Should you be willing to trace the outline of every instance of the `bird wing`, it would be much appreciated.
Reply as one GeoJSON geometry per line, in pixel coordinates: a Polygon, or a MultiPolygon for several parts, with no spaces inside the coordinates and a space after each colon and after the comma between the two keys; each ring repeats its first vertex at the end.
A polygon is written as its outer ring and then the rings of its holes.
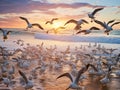
{"type": "Polygon", "coordinates": [[[83,22],[88,24],[88,21],[87,21],[83,19],[81,19],[83,22]]]}
{"type": "Polygon", "coordinates": [[[73,23],[77,24],[77,21],[73,19],[72,19],[68,21],[64,24],[64,26],[69,23],[73,23]]]}
{"type": "Polygon", "coordinates": [[[26,21],[27,24],[30,24],[28,20],[26,19],[28,18],[20,17],[21,19],[26,21]]]}
{"type": "Polygon", "coordinates": [[[27,77],[25,75],[21,70],[19,70],[19,74],[22,76],[26,83],[28,83],[27,77]]]}
{"type": "Polygon", "coordinates": [[[105,28],[106,27],[104,23],[100,21],[96,20],[93,20],[98,24],[99,24],[103,27],[105,28]]]}
{"type": "Polygon", "coordinates": [[[86,32],[86,30],[81,30],[76,33],[76,34],[83,33],[81,32],[86,32]]]}
{"type": "Polygon", "coordinates": [[[120,22],[116,22],[112,24],[111,27],[113,27],[115,25],[120,23],[120,22]]]}
{"type": "Polygon", "coordinates": [[[1,31],[4,33],[4,31],[1,27],[0,30],[1,31]]]}
{"type": "Polygon", "coordinates": [[[39,24],[35,23],[31,25],[36,26],[43,30],[45,29],[39,24]]]}
{"type": "Polygon", "coordinates": [[[72,74],[66,73],[63,74],[57,77],[57,79],[62,77],[64,76],[68,77],[73,83],[73,79],[71,75],[72,74]]]}
{"type": "Polygon", "coordinates": [[[90,30],[101,30],[99,28],[95,27],[91,27],[90,30]]]}
{"type": "Polygon", "coordinates": [[[105,8],[98,8],[96,9],[92,12],[92,15],[94,15],[99,11],[105,8]]]}
{"type": "Polygon", "coordinates": [[[56,28],[56,30],[61,29],[65,29],[65,27],[60,27],[56,28]]]}
{"type": "Polygon", "coordinates": [[[107,25],[115,21],[116,20],[111,20],[109,21],[108,21],[107,25]]]}
{"type": "Polygon", "coordinates": [[[78,30],[82,27],[80,25],[76,25],[74,29],[77,30],[78,30]]]}
{"type": "Polygon", "coordinates": [[[98,70],[94,65],[90,64],[90,65],[95,71],[99,71],[98,70]]]}
{"type": "Polygon", "coordinates": [[[11,32],[13,31],[7,31],[7,35],[11,32]]]}
{"type": "Polygon", "coordinates": [[[46,23],[45,24],[51,23],[50,24],[52,23],[50,21],[46,21],[46,23]]]}
{"type": "Polygon", "coordinates": [[[50,21],[53,22],[54,20],[58,20],[58,18],[54,18],[50,21]]]}
{"type": "Polygon", "coordinates": [[[86,72],[88,68],[90,65],[91,64],[87,64],[86,66],[81,68],[78,72],[77,77],[75,79],[75,83],[78,84],[80,76],[85,72],[86,72]]]}

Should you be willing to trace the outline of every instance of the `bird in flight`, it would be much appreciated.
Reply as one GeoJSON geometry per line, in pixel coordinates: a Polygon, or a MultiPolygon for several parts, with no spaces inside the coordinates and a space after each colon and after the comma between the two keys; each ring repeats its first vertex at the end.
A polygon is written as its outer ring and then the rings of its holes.
{"type": "Polygon", "coordinates": [[[81,19],[78,21],[77,21],[73,19],[69,20],[64,24],[64,26],[70,23],[72,23],[76,24],[75,28],[73,29],[77,31],[78,30],[81,28],[81,24],[87,23],[87,24],[89,23],[85,20],[83,19],[81,19]]]}
{"type": "Polygon", "coordinates": [[[52,23],[56,20],[58,20],[58,18],[54,18],[50,21],[46,21],[45,25],[46,24],[50,23],[48,24],[54,24],[52,23]]]}
{"type": "Polygon", "coordinates": [[[92,32],[92,30],[101,30],[99,28],[95,27],[91,27],[90,29],[86,30],[81,30],[76,33],[77,34],[81,33],[88,34],[92,32]]]}
{"type": "Polygon", "coordinates": [[[25,82],[25,90],[30,89],[34,86],[34,82],[33,84],[32,80],[29,80],[24,73],[20,70],[18,71],[20,75],[21,75],[25,82]]]}
{"type": "Polygon", "coordinates": [[[65,73],[57,77],[57,79],[63,77],[64,76],[68,77],[71,81],[72,82],[66,90],[70,89],[68,88],[75,89],[81,89],[83,88],[78,85],[78,84],[80,76],[87,71],[89,66],[91,65],[89,64],[88,64],[84,67],[83,67],[79,70],[77,75],[76,78],[75,77],[74,79],[70,73],[65,73]]]}
{"type": "Polygon", "coordinates": [[[95,19],[94,15],[99,11],[105,8],[98,8],[93,11],[94,12],[88,13],[88,17],[91,18],[91,22],[95,19]]]}
{"type": "Polygon", "coordinates": [[[105,28],[104,34],[105,32],[108,36],[110,34],[108,33],[114,29],[112,27],[115,25],[120,23],[120,22],[116,22],[114,23],[113,22],[116,20],[111,20],[106,23],[107,22],[103,22],[96,20],[94,20],[96,23],[100,25],[104,28],[105,28]],[[108,24],[112,23],[113,23],[114,24],[111,25],[108,24]]]}
{"type": "Polygon", "coordinates": [[[20,19],[24,20],[27,24],[26,30],[27,29],[28,31],[28,28],[33,28],[31,27],[36,26],[42,30],[44,30],[44,29],[40,24],[36,23],[31,24],[28,20],[28,19],[24,17],[20,17],[20,19]]]}
{"type": "Polygon", "coordinates": [[[12,33],[12,31],[5,30],[1,28],[0,27],[0,31],[2,31],[3,35],[3,41],[5,42],[6,39],[8,39],[8,35],[11,31],[12,33]]]}

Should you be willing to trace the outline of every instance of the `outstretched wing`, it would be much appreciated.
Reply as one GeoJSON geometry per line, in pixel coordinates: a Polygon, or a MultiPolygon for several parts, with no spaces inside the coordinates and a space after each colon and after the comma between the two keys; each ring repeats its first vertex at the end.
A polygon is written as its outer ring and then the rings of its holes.
{"type": "Polygon", "coordinates": [[[115,21],[116,20],[111,20],[109,21],[108,21],[107,25],[115,21]]]}
{"type": "Polygon", "coordinates": [[[61,27],[63,26],[56,28],[56,30],[63,29],[65,29],[65,27],[61,27]]]}
{"type": "Polygon", "coordinates": [[[92,12],[93,17],[98,11],[99,11],[105,8],[98,8],[96,9],[92,12]]]}
{"type": "Polygon", "coordinates": [[[4,33],[4,31],[1,27],[0,30],[1,31],[4,33]]]}
{"type": "Polygon", "coordinates": [[[87,32],[85,31],[87,30],[81,30],[79,31],[75,34],[83,33],[87,32]]]}
{"type": "Polygon", "coordinates": [[[28,83],[27,76],[26,78],[25,74],[20,70],[18,71],[21,76],[22,76],[26,83],[28,83]]]}
{"type": "Polygon", "coordinates": [[[28,18],[20,17],[21,19],[26,21],[27,24],[29,24],[29,21],[26,19],[28,18]]]}
{"type": "Polygon", "coordinates": [[[98,24],[99,24],[103,27],[105,28],[106,27],[104,23],[100,21],[96,20],[93,20],[98,24]]]}
{"type": "Polygon", "coordinates": [[[87,21],[83,19],[81,19],[83,22],[88,24],[88,21],[87,21]]]}
{"type": "Polygon", "coordinates": [[[41,29],[44,30],[44,28],[39,24],[35,23],[31,25],[36,26],[41,29]]]}
{"type": "Polygon", "coordinates": [[[51,25],[51,23],[52,22],[48,21],[44,24],[46,24],[50,23],[51,25]]]}
{"type": "Polygon", "coordinates": [[[57,77],[57,79],[62,77],[64,76],[68,77],[73,83],[73,78],[72,77],[69,73],[65,73],[57,77]]]}
{"type": "Polygon", "coordinates": [[[13,31],[7,31],[7,35],[11,32],[13,31]]]}
{"type": "Polygon", "coordinates": [[[73,19],[72,19],[68,21],[64,24],[64,26],[69,23],[73,23],[77,24],[77,21],[73,19]]]}
{"type": "Polygon", "coordinates": [[[58,18],[54,18],[50,21],[53,22],[54,20],[58,20],[58,18]]]}
{"type": "Polygon", "coordinates": [[[90,30],[101,30],[99,28],[95,27],[91,27],[90,30]]]}
{"type": "Polygon", "coordinates": [[[85,65],[87,66],[81,68],[78,72],[77,76],[75,80],[75,83],[78,84],[80,76],[85,72],[87,71],[89,66],[91,65],[89,64],[85,65]]]}
{"type": "Polygon", "coordinates": [[[112,24],[111,27],[113,27],[115,25],[120,23],[120,22],[116,22],[112,24]]]}

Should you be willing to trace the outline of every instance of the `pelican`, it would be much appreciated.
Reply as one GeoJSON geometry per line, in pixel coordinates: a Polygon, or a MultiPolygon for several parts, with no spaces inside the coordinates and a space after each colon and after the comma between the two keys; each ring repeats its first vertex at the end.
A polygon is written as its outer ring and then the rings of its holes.
{"type": "Polygon", "coordinates": [[[47,23],[53,24],[53,21],[58,20],[58,18],[54,18],[50,21],[48,21],[44,24],[49,24],[47,23]]]}
{"type": "Polygon", "coordinates": [[[42,30],[44,30],[44,29],[41,25],[37,23],[31,24],[28,20],[28,19],[24,17],[20,17],[20,19],[24,20],[24,22],[25,20],[28,26],[26,28],[28,31],[28,28],[33,28],[31,27],[36,26],[42,30]]]}
{"type": "Polygon", "coordinates": [[[114,29],[112,27],[115,25],[120,23],[120,22],[116,22],[111,25],[108,25],[113,22],[115,21],[113,20],[109,21],[108,23],[99,21],[97,20],[93,20],[98,24],[100,24],[103,28],[107,29],[103,32],[106,33],[108,35],[110,34],[108,33],[114,29]]]}
{"type": "Polygon", "coordinates": [[[19,73],[23,78],[26,84],[25,85],[25,90],[27,89],[31,89],[33,86],[33,82],[30,80],[28,80],[24,73],[20,70],[18,71],[19,73]]]}
{"type": "Polygon", "coordinates": [[[94,15],[99,11],[103,9],[104,8],[98,8],[96,9],[92,12],[88,14],[88,17],[91,18],[91,22],[95,19],[94,15]]]}
{"type": "Polygon", "coordinates": [[[81,30],[76,33],[77,34],[82,33],[87,34],[91,33],[92,30],[101,30],[99,28],[95,27],[91,27],[90,29],[86,30],[81,30]]]}
{"type": "Polygon", "coordinates": [[[3,41],[5,42],[6,39],[8,39],[7,35],[11,32],[13,31],[4,30],[1,28],[0,27],[0,31],[2,31],[3,35],[3,41]]]}
{"type": "Polygon", "coordinates": [[[71,81],[72,82],[66,90],[70,89],[68,88],[75,89],[81,89],[83,88],[78,85],[78,84],[80,77],[83,73],[87,71],[87,70],[90,65],[91,64],[88,64],[84,67],[83,67],[79,70],[77,75],[76,78],[73,78],[71,74],[69,73],[65,73],[57,77],[57,79],[63,77],[64,76],[68,77],[71,81]]]}

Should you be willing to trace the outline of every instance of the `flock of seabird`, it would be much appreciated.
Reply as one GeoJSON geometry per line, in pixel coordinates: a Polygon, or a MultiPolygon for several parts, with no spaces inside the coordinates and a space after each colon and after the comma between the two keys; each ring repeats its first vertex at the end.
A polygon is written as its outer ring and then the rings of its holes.
{"type": "MultiPolygon", "coordinates": [[[[65,28],[66,25],[70,23],[73,23],[77,25],[74,27],[74,31],[75,30],[78,32],[75,34],[79,34],[82,33],[87,34],[91,33],[91,30],[100,30],[100,29],[94,26],[93,25],[90,29],[86,30],[81,30],[82,27],[80,26],[83,24],[88,24],[89,22],[83,19],[77,20],[71,19],[69,20],[65,23],[64,26],[62,26],[61,26],[57,28],[53,29],[53,32],[56,34],[59,28],[60,29],[65,29],[65,28]],[[61,28],[61,27],[65,27],[63,28],[61,28]]],[[[108,35],[110,34],[108,33],[114,29],[112,27],[115,25],[120,23],[119,21],[115,22],[115,18],[114,20],[110,20],[108,23],[97,20],[96,19],[95,14],[100,11],[104,9],[105,8],[98,8],[96,9],[92,12],[88,14],[88,16],[91,20],[91,22],[94,22],[98,24],[104,28],[105,29],[104,33],[108,35]],[[108,25],[111,24],[112,23],[112,25],[108,25]]],[[[37,23],[33,23],[31,24],[27,18],[23,17],[18,17],[23,20],[27,23],[27,24],[26,30],[28,30],[28,28],[33,28],[31,27],[35,26],[41,29],[41,30],[45,30],[44,29],[41,25],[37,23]]],[[[49,21],[46,21],[45,24],[51,24],[51,26],[54,22],[55,21],[59,19],[60,18],[54,18],[49,21]]],[[[6,32],[10,32],[8,31],[5,30],[5,31],[2,29],[0,29],[3,33],[4,40],[4,42],[6,38],[7,40],[7,35],[10,33],[4,33],[6,32]]],[[[46,31],[47,34],[50,30],[47,30],[49,31],[46,31]]],[[[73,33],[74,35],[74,32],[73,33]]]]}
{"type": "MultiPolygon", "coordinates": [[[[90,42],[89,45],[84,46],[84,45],[79,46],[81,47],[76,47],[72,49],[69,45],[65,50],[58,50],[59,48],[55,45],[56,46],[45,47],[43,42],[39,45],[33,46],[21,40],[17,40],[19,41],[13,42],[15,43],[21,47],[23,47],[22,49],[8,50],[6,49],[8,48],[2,47],[0,46],[0,74],[0,87],[9,88],[8,90],[19,87],[20,89],[20,87],[24,88],[19,90],[23,90],[23,89],[27,90],[31,89],[36,90],[46,90],[47,86],[44,86],[44,83],[47,83],[48,85],[52,85],[48,83],[54,83],[51,87],[58,86],[59,89],[59,87],[61,79],[63,80],[64,79],[63,83],[66,83],[66,87],[62,87],[64,88],[69,87],[65,90],[72,89],[83,90],[87,90],[89,89],[85,89],[87,85],[88,84],[84,84],[83,85],[84,81],[89,83],[90,78],[94,77],[91,82],[91,83],[95,83],[97,79],[97,82],[102,86],[106,86],[111,82],[112,78],[116,78],[120,79],[120,69],[119,71],[120,65],[120,53],[116,54],[117,53],[113,53],[119,50],[117,49],[111,49],[113,48],[108,49],[104,47],[99,44],[93,44],[92,46],[90,42]],[[68,80],[64,78],[67,77],[69,78],[71,82],[68,86],[66,82],[68,80]],[[23,46],[28,45],[25,47],[23,46]]],[[[18,89],[13,89],[16,90],[18,89]]]]}
{"type": "MultiPolygon", "coordinates": [[[[100,85],[106,85],[110,83],[112,81],[109,79],[116,77],[120,78],[120,53],[116,54],[115,51],[119,51],[116,49],[107,49],[99,44],[96,44],[92,46],[91,43],[89,45],[85,46],[81,45],[80,47],[75,47],[75,49],[74,50],[69,47],[71,46],[69,46],[64,50],[58,50],[59,48],[55,45],[56,46],[45,47],[43,42],[39,45],[33,46],[28,43],[26,43],[22,40],[20,39],[12,42],[18,45],[23,48],[21,49],[9,50],[5,47],[0,46],[0,90],[3,86],[4,87],[8,88],[8,90],[13,90],[13,87],[14,88],[23,87],[23,89],[28,90],[30,89],[35,90],[46,90],[46,88],[43,84],[48,82],[54,84],[56,82],[55,86],[60,85],[58,80],[64,78],[64,76],[68,77],[71,81],[71,82],[66,90],[71,89],[84,90],[87,84],[85,85],[81,85],[82,83],[81,82],[85,80],[87,81],[86,78],[90,78],[90,76],[94,76],[93,84],[96,78],[100,85]],[[65,71],[66,69],[67,67],[67,71],[65,71]]],[[[91,33],[91,30],[101,30],[98,28],[93,26],[88,30],[81,30],[81,25],[84,24],[88,24],[88,21],[81,19],[77,21],[78,20],[70,19],[72,20],[68,20],[63,26],[59,27],[54,30],[54,34],[55,32],[56,34],[58,29],[65,29],[65,26],[70,23],[75,23],[76,25],[74,29],[78,31],[77,32],[76,34],[83,33],[87,34],[91,33]]],[[[113,26],[120,23],[120,22],[115,22],[115,20],[111,20],[108,22],[102,22],[95,19],[95,14],[99,11],[104,9],[102,8],[97,8],[99,9],[95,9],[92,13],[88,14],[89,18],[91,18],[91,22],[94,22],[101,25],[102,27],[106,29],[105,32],[108,36],[111,30],[113,30],[113,26]]],[[[42,30],[44,30],[44,28],[40,25],[36,23],[31,24],[26,18],[22,17],[19,17],[27,23],[27,25],[26,29],[31,28],[34,26],[36,26],[42,30]]],[[[11,31],[5,30],[0,28],[3,34],[3,38],[4,42],[7,38],[7,36],[11,31]]],[[[58,20],[58,18],[54,18],[50,21],[48,21],[44,24],[53,24],[55,20],[58,20]]],[[[67,79],[63,80],[66,81],[67,79]]]]}

